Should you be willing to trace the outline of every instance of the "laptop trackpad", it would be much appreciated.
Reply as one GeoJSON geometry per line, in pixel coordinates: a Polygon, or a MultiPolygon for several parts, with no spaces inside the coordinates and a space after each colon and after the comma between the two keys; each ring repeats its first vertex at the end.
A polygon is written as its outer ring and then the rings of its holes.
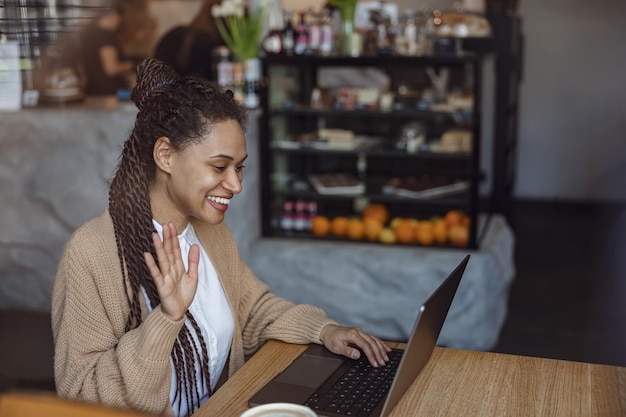
{"type": "Polygon", "coordinates": [[[325,357],[312,356],[305,354],[300,357],[295,361],[280,374],[276,377],[275,381],[287,384],[293,384],[307,387],[316,388],[324,382],[345,360],[325,357]]]}

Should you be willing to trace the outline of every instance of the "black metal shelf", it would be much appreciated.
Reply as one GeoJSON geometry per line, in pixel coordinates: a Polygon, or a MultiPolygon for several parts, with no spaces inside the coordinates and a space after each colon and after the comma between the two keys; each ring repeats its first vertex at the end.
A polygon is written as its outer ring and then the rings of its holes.
{"type": "Polygon", "coordinates": [[[285,148],[277,146],[271,146],[272,152],[295,155],[307,155],[323,157],[328,156],[340,156],[355,157],[360,155],[370,158],[389,158],[400,159],[423,160],[441,160],[467,162],[471,160],[472,155],[468,153],[454,152],[441,152],[421,151],[414,153],[409,153],[405,151],[381,148],[345,150],[339,149],[316,149],[312,147],[304,146],[297,148],[285,148]]]}
{"type": "Polygon", "coordinates": [[[356,198],[364,198],[372,201],[383,202],[406,205],[418,205],[448,208],[466,206],[469,198],[469,193],[465,192],[450,196],[422,199],[406,197],[390,194],[385,194],[378,191],[355,194],[322,194],[313,190],[305,191],[287,189],[273,190],[274,195],[291,199],[326,201],[350,201],[356,198]]]}
{"type": "Polygon", "coordinates": [[[417,218],[429,218],[453,209],[462,210],[470,216],[470,249],[478,246],[477,219],[479,207],[479,183],[484,177],[480,170],[481,106],[482,65],[484,54],[489,52],[490,41],[482,44],[483,51],[453,55],[352,57],[280,56],[264,57],[263,66],[268,84],[262,95],[263,114],[261,127],[262,205],[262,235],[268,237],[313,238],[309,232],[285,231],[275,224],[285,202],[308,201],[316,202],[320,208],[350,216],[352,208],[364,201],[384,203],[394,213],[408,214],[417,218]],[[276,98],[285,93],[282,81],[272,80],[282,71],[286,71],[297,80],[297,103],[306,101],[316,84],[318,68],[343,66],[354,67],[378,67],[391,77],[397,74],[396,69],[411,73],[412,69],[424,71],[427,66],[438,67],[454,66],[459,75],[471,71],[473,102],[472,109],[454,112],[417,108],[417,101],[409,101],[410,107],[385,111],[367,108],[351,109],[328,107],[320,109],[285,101],[288,105],[276,106],[276,98]],[[421,151],[410,153],[395,148],[396,133],[404,122],[414,120],[424,121],[438,138],[441,129],[461,127],[472,129],[472,151],[450,153],[421,151]],[[470,181],[468,190],[454,194],[426,199],[411,198],[382,192],[383,178],[417,175],[442,176],[447,178],[470,181]],[[381,138],[379,143],[357,146],[353,149],[317,149],[311,146],[279,146],[279,140],[310,132],[321,122],[324,126],[350,129],[356,133],[381,138]],[[345,167],[365,181],[366,189],[363,194],[320,194],[312,187],[303,185],[310,174],[334,173],[345,167]],[[280,185],[270,178],[281,178],[285,176],[296,180],[300,188],[292,188],[291,183],[280,185]],[[272,67],[277,67],[278,72],[271,72],[272,67]],[[359,163],[367,167],[359,169],[359,163]]]}
{"type": "Polygon", "coordinates": [[[374,66],[378,67],[412,65],[426,65],[447,66],[475,62],[480,59],[483,54],[491,52],[491,44],[492,40],[488,38],[475,39],[476,45],[481,44],[481,46],[474,46],[469,50],[455,54],[445,54],[414,56],[392,55],[384,56],[361,56],[357,57],[345,56],[328,56],[308,55],[286,56],[282,55],[272,56],[267,56],[263,58],[267,65],[296,65],[300,66],[307,65],[312,67],[327,66],[347,66],[351,67],[360,66],[374,66]]]}
{"type": "Polygon", "coordinates": [[[429,119],[434,118],[454,120],[462,119],[467,121],[472,120],[473,116],[472,111],[441,111],[414,109],[392,110],[387,111],[363,109],[351,110],[339,109],[314,109],[303,107],[290,107],[286,106],[281,108],[271,108],[269,111],[271,116],[278,116],[282,115],[286,116],[303,117],[341,117],[360,118],[364,117],[385,119],[390,118],[396,118],[405,119],[410,118],[429,119]]]}

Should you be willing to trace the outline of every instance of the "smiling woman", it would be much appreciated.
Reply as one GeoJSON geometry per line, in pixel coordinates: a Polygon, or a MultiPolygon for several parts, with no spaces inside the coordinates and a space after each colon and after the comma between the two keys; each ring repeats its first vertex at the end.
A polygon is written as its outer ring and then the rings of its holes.
{"type": "Polygon", "coordinates": [[[158,221],[168,220],[173,222],[178,230],[183,230],[193,216],[210,224],[222,223],[231,198],[242,191],[243,163],[247,156],[245,140],[240,124],[234,120],[217,122],[203,137],[202,141],[182,147],[166,137],[158,137],[154,147],[155,160],[157,167],[155,180],[150,184],[151,205],[154,218],[158,221]]]}
{"type": "Polygon", "coordinates": [[[188,416],[198,409],[226,379],[243,365],[245,357],[255,352],[267,340],[272,338],[294,343],[322,343],[333,352],[353,357],[363,350],[374,367],[387,362],[387,347],[378,339],[357,328],[341,327],[316,306],[296,305],[271,293],[240,258],[234,237],[223,220],[233,198],[242,191],[243,169],[247,154],[244,132],[247,115],[230,94],[203,77],[181,76],[159,60],[146,60],[138,67],[137,84],[130,96],[139,109],[132,132],[125,142],[119,164],[110,185],[108,210],[83,225],[72,235],[61,256],[53,290],[52,325],[55,344],[55,380],[59,396],[168,416],[188,416]]]}

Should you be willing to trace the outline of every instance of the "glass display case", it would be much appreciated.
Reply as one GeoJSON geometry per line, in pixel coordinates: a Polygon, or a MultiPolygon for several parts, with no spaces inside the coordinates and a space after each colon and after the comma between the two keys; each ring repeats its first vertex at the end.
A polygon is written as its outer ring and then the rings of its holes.
{"type": "Polygon", "coordinates": [[[482,53],[463,53],[447,55],[346,57],[276,56],[263,58],[263,67],[267,82],[262,99],[263,115],[261,123],[262,205],[262,232],[264,237],[278,237],[335,240],[351,240],[367,242],[476,248],[478,244],[479,184],[483,176],[480,169],[482,53]],[[368,226],[365,221],[371,212],[380,212],[380,227],[368,226]],[[461,236],[453,237],[452,227],[455,223],[462,226],[461,236]],[[445,231],[435,231],[438,221],[446,224],[445,231]],[[412,229],[403,233],[398,230],[399,226],[412,229]],[[338,223],[337,218],[342,218],[343,228],[338,223]],[[418,232],[420,223],[425,230],[418,232]]]}

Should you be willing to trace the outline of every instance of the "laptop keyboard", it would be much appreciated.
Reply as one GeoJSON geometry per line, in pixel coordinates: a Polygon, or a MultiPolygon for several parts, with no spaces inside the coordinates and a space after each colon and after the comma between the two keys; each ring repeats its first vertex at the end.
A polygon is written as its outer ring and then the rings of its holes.
{"type": "Polygon", "coordinates": [[[304,404],[318,412],[323,411],[350,416],[367,417],[386,396],[390,388],[397,369],[403,354],[403,350],[394,350],[388,354],[390,361],[384,366],[375,368],[370,365],[366,355],[362,354],[360,359],[354,361],[353,365],[342,374],[331,376],[304,404]]]}

